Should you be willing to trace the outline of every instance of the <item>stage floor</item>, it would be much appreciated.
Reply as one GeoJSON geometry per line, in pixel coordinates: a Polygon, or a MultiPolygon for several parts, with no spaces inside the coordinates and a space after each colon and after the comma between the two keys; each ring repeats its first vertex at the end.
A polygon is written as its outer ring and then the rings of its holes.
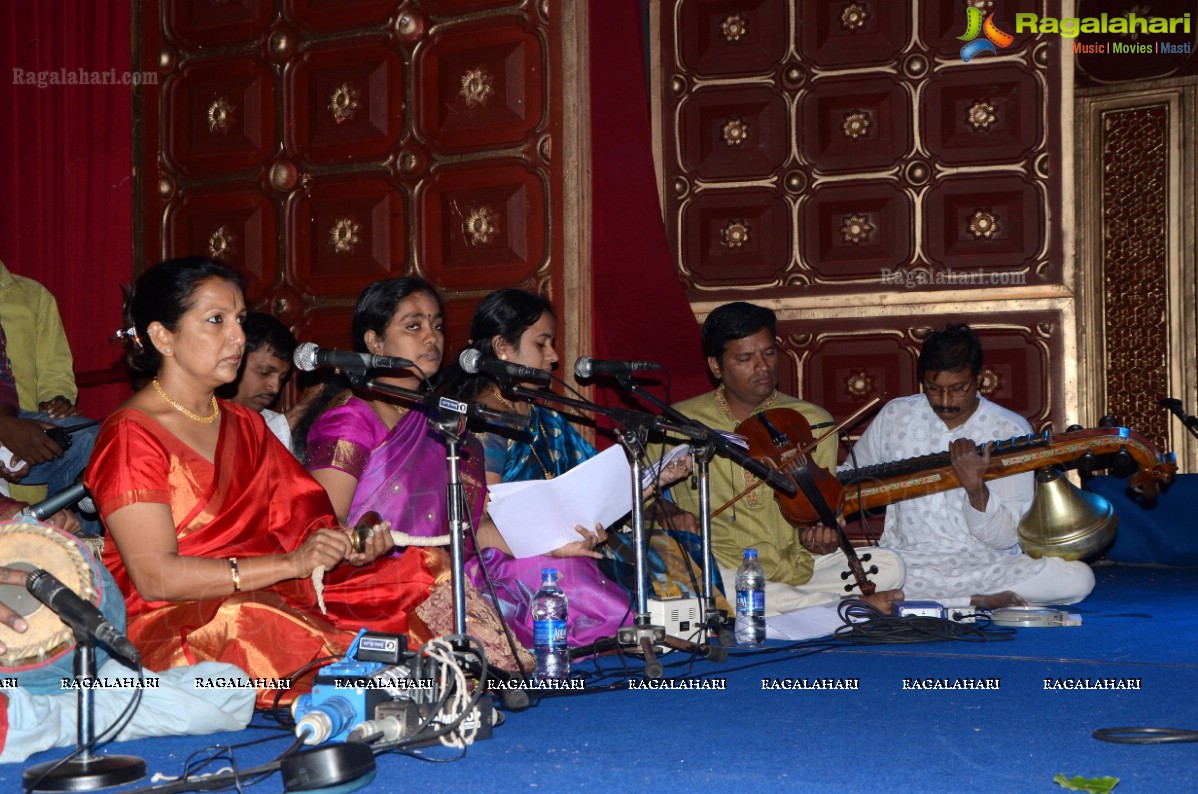
{"type": "MultiPolygon", "coordinates": [[[[645,688],[639,659],[608,656],[575,666],[587,675],[583,691],[538,698],[529,710],[507,713],[491,739],[475,743],[458,759],[435,764],[392,753],[379,757],[377,776],[365,791],[444,790],[457,787],[472,792],[613,790],[617,791],[770,790],[818,792],[1048,792],[1064,790],[1053,782],[1054,775],[1120,778],[1116,793],[1198,791],[1197,744],[1114,745],[1094,739],[1091,732],[1103,727],[1154,726],[1198,730],[1198,663],[1196,649],[1198,570],[1114,566],[1096,569],[1098,584],[1092,597],[1069,610],[1083,617],[1081,627],[1016,629],[1008,640],[817,648],[774,642],[755,652],[736,651],[720,665],[672,653],[664,657],[669,688],[645,688]]],[[[252,727],[239,733],[118,743],[106,751],[143,756],[151,772],[177,776],[187,755],[210,745],[271,739],[236,753],[240,768],[264,762],[287,748],[289,737],[258,716],[252,727]]],[[[0,791],[19,791],[22,765],[0,765],[0,791]]],[[[282,791],[281,777],[276,773],[254,790],[282,791]]],[[[431,759],[455,759],[456,753],[440,748],[426,752],[431,759]]],[[[27,764],[61,757],[63,750],[36,754],[27,764]]],[[[118,791],[149,786],[149,779],[118,791]]]]}

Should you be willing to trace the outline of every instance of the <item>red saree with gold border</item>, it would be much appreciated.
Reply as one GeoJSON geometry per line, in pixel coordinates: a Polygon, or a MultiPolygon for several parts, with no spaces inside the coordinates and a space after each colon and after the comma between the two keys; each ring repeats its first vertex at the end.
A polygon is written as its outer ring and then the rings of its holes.
{"type": "MultiPolygon", "coordinates": [[[[212,464],[148,416],[131,408],[116,411],[104,424],[84,478],[104,518],[130,503],[151,502],[169,505],[176,528],[179,555],[195,557],[242,558],[293,551],[317,528],[338,526],[325,491],[269,431],[259,415],[237,404],[221,401],[220,436],[212,464]]],[[[253,678],[283,678],[319,657],[341,655],[358,630],[365,627],[375,631],[411,634],[410,645],[418,645],[429,637],[426,628],[411,612],[427,597],[435,580],[435,557],[415,548],[397,557],[383,557],[361,569],[343,564],[325,575],[324,598],[329,614],[321,615],[310,579],[288,580],[264,589],[200,601],[146,602],[132,584],[119,549],[110,543],[102,557],[127,599],[129,638],[141,649],[146,667],[154,671],[210,659],[238,665],[253,678]]]]}

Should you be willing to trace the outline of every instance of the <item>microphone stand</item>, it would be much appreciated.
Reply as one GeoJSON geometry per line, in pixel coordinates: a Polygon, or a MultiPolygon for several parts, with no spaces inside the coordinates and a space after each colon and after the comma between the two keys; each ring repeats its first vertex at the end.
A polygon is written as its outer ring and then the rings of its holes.
{"type": "Polygon", "coordinates": [[[1178,419],[1191,435],[1198,439],[1198,417],[1193,416],[1186,413],[1180,400],[1171,398],[1166,398],[1161,400],[1159,404],[1168,410],[1178,419]]]}
{"type": "MultiPolygon", "coordinates": [[[[689,431],[683,427],[676,427],[656,416],[637,411],[601,406],[588,401],[577,400],[547,391],[529,390],[509,383],[503,385],[511,395],[539,403],[548,400],[564,405],[608,416],[626,428],[619,435],[619,442],[629,458],[632,469],[632,517],[635,581],[634,594],[636,612],[633,625],[618,630],[614,645],[609,641],[600,640],[594,644],[596,652],[614,647],[638,648],[643,655],[645,676],[651,679],[659,679],[665,671],[654,650],[658,644],[698,654],[715,661],[727,659],[724,647],[714,648],[706,643],[698,643],[667,637],[664,626],[653,624],[649,611],[646,586],[648,570],[646,533],[644,524],[643,469],[640,452],[643,448],[643,440],[650,429],[687,436],[689,431]]],[[[709,584],[704,590],[710,592],[709,584]]]]}
{"type": "MultiPolygon", "coordinates": [[[[413,401],[424,406],[428,425],[439,432],[445,441],[449,483],[447,487],[447,507],[454,617],[454,634],[464,638],[467,633],[466,609],[465,542],[468,524],[464,490],[459,467],[459,447],[468,418],[477,418],[496,423],[523,426],[517,417],[492,410],[474,402],[464,402],[441,396],[431,391],[423,393],[365,378],[365,372],[346,372],[343,368],[342,372],[354,385],[372,392],[413,401]]],[[[523,680],[518,676],[488,664],[486,681],[480,681],[486,688],[498,693],[504,706],[512,710],[528,708],[529,699],[526,691],[504,686],[509,681],[523,680]]],[[[482,662],[462,639],[452,641],[455,653],[465,668],[478,680],[482,674],[482,662]]]]}
{"type": "Polygon", "coordinates": [[[146,762],[139,757],[128,755],[97,755],[92,753],[92,746],[95,740],[94,715],[94,690],[88,683],[96,677],[96,657],[94,643],[87,631],[76,627],[74,631],[76,646],[74,657],[74,673],[80,684],[77,694],[77,749],[74,758],[68,761],[49,761],[32,766],[22,774],[25,787],[35,786],[33,790],[60,791],[84,791],[121,785],[143,778],[146,772],[146,762]]]}
{"type": "Polygon", "coordinates": [[[720,645],[726,648],[733,644],[733,637],[723,626],[723,614],[716,608],[714,594],[714,576],[711,547],[710,461],[718,451],[790,497],[797,491],[794,482],[750,456],[742,449],[709,427],[688,417],[637,384],[630,375],[617,375],[616,379],[622,389],[637,396],[661,410],[664,415],[688,429],[688,437],[692,439],[692,454],[699,487],[701,549],[703,556],[703,623],[711,636],[717,637],[720,645]]]}

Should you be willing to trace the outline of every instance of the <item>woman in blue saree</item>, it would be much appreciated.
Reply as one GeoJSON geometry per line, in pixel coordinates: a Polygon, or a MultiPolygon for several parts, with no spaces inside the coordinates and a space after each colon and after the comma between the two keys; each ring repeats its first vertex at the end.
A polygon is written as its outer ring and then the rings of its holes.
{"type": "MultiPolygon", "coordinates": [[[[484,550],[483,560],[498,583],[500,608],[514,625],[531,632],[531,599],[539,585],[541,567],[556,567],[563,572],[562,587],[570,599],[570,615],[577,628],[570,633],[571,645],[587,644],[599,638],[614,636],[619,626],[629,624],[635,613],[629,593],[635,582],[631,564],[632,550],[629,539],[619,534],[608,537],[601,527],[596,529],[605,540],[606,555],[595,553],[566,561],[539,558],[516,559],[495,549],[484,550]]],[[[510,399],[486,377],[468,375],[456,366],[447,373],[446,390],[460,398],[477,400],[496,410],[529,416],[528,431],[498,431],[482,434],[488,484],[554,478],[597,454],[594,448],[560,413],[544,406],[510,399]]],[[[540,296],[519,289],[505,289],[490,294],[480,303],[471,323],[472,346],[486,356],[550,372],[559,360],[555,349],[556,319],[550,303],[540,296]]],[[[693,595],[699,587],[690,587],[691,555],[700,558],[698,536],[685,532],[656,533],[648,554],[650,561],[650,583],[659,596],[693,595]]],[[[689,472],[689,458],[674,465],[666,475],[675,480],[689,472]]],[[[470,569],[477,584],[480,579],[476,564],[470,569]]]]}

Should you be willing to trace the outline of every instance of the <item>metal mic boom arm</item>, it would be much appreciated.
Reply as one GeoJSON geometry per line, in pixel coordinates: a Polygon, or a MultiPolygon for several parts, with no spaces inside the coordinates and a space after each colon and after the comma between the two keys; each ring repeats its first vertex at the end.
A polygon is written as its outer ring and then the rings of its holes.
{"type": "Polygon", "coordinates": [[[705,424],[692,420],[650,394],[644,392],[628,379],[620,378],[620,383],[663,410],[663,414],[659,416],[627,409],[613,408],[562,396],[552,392],[531,390],[516,386],[509,391],[512,395],[538,402],[547,400],[608,416],[626,428],[642,428],[670,433],[703,444],[708,444],[720,454],[732,460],[777,490],[790,497],[795,495],[797,487],[791,479],[747,454],[744,450],[705,424]]]}
{"type": "Polygon", "coordinates": [[[351,377],[350,381],[366,390],[389,396],[398,397],[424,406],[428,415],[433,418],[438,418],[447,412],[469,418],[476,418],[493,425],[500,425],[521,430],[528,429],[529,418],[518,414],[498,411],[492,409],[477,401],[463,401],[446,397],[434,391],[421,392],[380,382],[373,380],[355,379],[351,377]]]}

